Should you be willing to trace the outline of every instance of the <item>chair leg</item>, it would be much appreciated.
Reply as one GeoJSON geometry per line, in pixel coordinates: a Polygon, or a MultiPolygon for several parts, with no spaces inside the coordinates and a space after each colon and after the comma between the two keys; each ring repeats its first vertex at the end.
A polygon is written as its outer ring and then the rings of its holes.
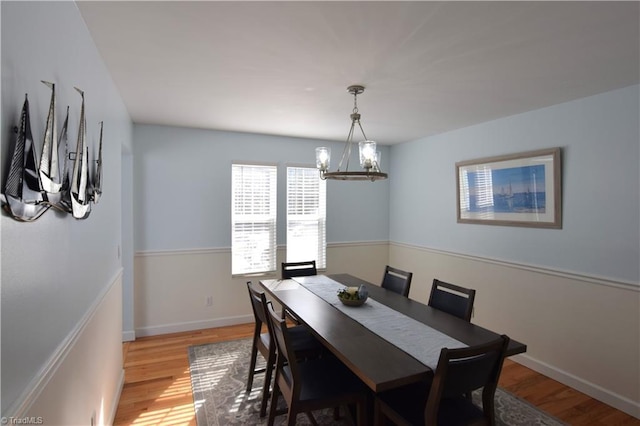
{"type": "MultiPolygon", "coordinates": [[[[309,420],[313,426],[318,426],[318,424],[313,415],[309,410],[306,414],[309,420]]],[[[295,420],[295,417],[294,418],[295,420]]]]}
{"type": "Polygon", "coordinates": [[[287,414],[287,426],[296,426],[296,422],[297,414],[295,413],[290,412],[288,413],[287,414]]]}
{"type": "Polygon", "coordinates": [[[277,410],[277,404],[280,391],[276,380],[274,383],[273,389],[271,393],[271,401],[270,405],[268,421],[267,426],[273,426],[277,410]]]}
{"type": "Polygon", "coordinates": [[[270,356],[267,362],[262,393],[262,400],[260,410],[260,417],[265,417],[269,395],[270,388],[272,375],[274,367],[275,357],[270,356]]]}
{"type": "Polygon", "coordinates": [[[289,426],[296,426],[296,423],[298,411],[296,405],[294,401],[293,402],[292,400],[291,405],[288,406],[286,413],[287,418],[286,419],[286,425],[289,426]]]}
{"type": "Polygon", "coordinates": [[[484,416],[489,425],[495,425],[495,410],[494,399],[485,394],[484,389],[483,390],[483,408],[484,416]]]}
{"type": "Polygon", "coordinates": [[[376,426],[383,426],[384,424],[384,420],[385,418],[382,412],[379,401],[376,400],[374,404],[374,414],[373,425],[376,426]]]}
{"type": "Polygon", "coordinates": [[[257,351],[256,338],[254,335],[254,339],[252,347],[250,362],[249,370],[249,374],[246,391],[249,392],[251,391],[254,376],[257,356],[257,351]]]}
{"type": "MultiPolygon", "coordinates": [[[[345,408],[345,418],[349,425],[369,426],[369,421],[367,418],[367,410],[369,409],[366,405],[366,403],[360,402],[354,402],[353,404],[341,406],[345,408]]],[[[335,416],[335,410],[334,413],[335,416]]]]}
{"type": "Polygon", "coordinates": [[[367,402],[365,401],[363,402],[358,402],[356,405],[357,416],[357,420],[356,420],[358,425],[368,425],[370,421],[368,418],[367,402]]]}

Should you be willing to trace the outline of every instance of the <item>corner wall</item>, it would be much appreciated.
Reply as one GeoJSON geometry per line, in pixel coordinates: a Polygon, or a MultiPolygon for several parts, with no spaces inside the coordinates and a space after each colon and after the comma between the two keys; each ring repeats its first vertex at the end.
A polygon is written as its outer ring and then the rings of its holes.
{"type": "MultiPolygon", "coordinates": [[[[134,132],[134,243],[136,252],[205,249],[231,247],[231,166],[234,161],[251,163],[264,162],[278,164],[277,185],[277,242],[284,245],[286,237],[286,167],[290,165],[315,167],[315,146],[330,146],[333,152],[341,152],[345,143],[286,137],[151,125],[134,125],[134,132]]],[[[387,240],[389,226],[389,181],[356,182],[328,180],[327,185],[327,242],[331,243],[387,240]]],[[[383,158],[388,158],[388,147],[381,146],[383,158]]],[[[357,151],[352,154],[352,163],[358,164],[357,151]]]]}
{"type": "Polygon", "coordinates": [[[12,128],[18,124],[26,92],[29,100],[34,141],[38,153],[41,148],[51,92],[40,80],[56,83],[57,113],[58,123],[63,123],[69,104],[69,151],[74,150],[79,124],[81,98],[73,87],[84,89],[88,145],[91,159],[96,154],[100,120],[104,122],[103,157],[103,194],[87,219],[81,220],[50,210],[33,223],[21,223],[1,213],[1,337],[2,417],[14,417],[28,414],[41,417],[49,424],[90,424],[91,414],[96,411],[95,420],[106,424],[117,403],[117,394],[121,373],[121,354],[122,328],[121,307],[121,256],[121,146],[131,147],[132,124],[127,111],[78,10],[75,2],[33,2],[1,1],[1,62],[2,116],[0,121],[2,181],[6,179],[9,150],[16,138],[12,128]]]}
{"type": "Polygon", "coordinates": [[[424,302],[434,278],[477,289],[474,322],[527,344],[527,352],[518,361],[639,418],[640,412],[640,128],[640,86],[636,85],[485,123],[392,147],[390,234],[390,263],[414,272],[411,297],[424,302]],[[562,230],[457,223],[455,162],[551,147],[562,147],[562,230]]]}
{"type": "Polygon", "coordinates": [[[640,286],[640,152],[640,85],[628,87],[410,142],[393,146],[391,153],[390,186],[390,241],[466,254],[524,263],[586,275],[602,277],[640,286]],[[552,229],[466,224],[456,223],[456,162],[487,157],[524,152],[560,146],[562,154],[562,229],[552,229]]]}
{"type": "MultiPolygon", "coordinates": [[[[286,137],[151,125],[134,125],[134,230],[135,234],[134,289],[135,335],[142,336],[253,321],[245,284],[246,279],[258,280],[262,277],[231,277],[231,164],[235,161],[278,163],[277,201],[278,205],[277,224],[278,264],[285,259],[286,222],[286,167],[290,165],[315,167],[315,146],[330,146],[335,154],[341,152],[345,143],[286,137]],[[207,296],[212,296],[212,306],[205,306],[207,296]]],[[[379,283],[388,257],[389,200],[389,181],[371,182],[327,181],[327,255],[330,272],[349,272],[379,283]]],[[[383,158],[389,159],[389,147],[382,146],[383,158]]],[[[353,152],[352,164],[358,164],[357,152],[353,152]]]]}

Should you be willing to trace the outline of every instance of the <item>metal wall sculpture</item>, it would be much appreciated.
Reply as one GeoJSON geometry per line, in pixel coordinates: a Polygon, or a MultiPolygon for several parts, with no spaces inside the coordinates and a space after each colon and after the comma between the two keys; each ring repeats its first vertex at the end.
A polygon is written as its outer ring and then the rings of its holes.
{"type": "Polygon", "coordinates": [[[56,114],[56,95],[54,83],[41,81],[51,89],[51,97],[39,163],[31,130],[28,98],[26,94],[21,116],[20,127],[16,128],[17,137],[13,148],[9,170],[2,193],[2,209],[18,221],[31,222],[36,220],[52,207],[58,211],[72,214],[75,219],[87,219],[91,211],[91,204],[97,204],[102,194],[102,152],[103,122],[100,122],[100,137],[95,172],[91,174],[87,138],[84,91],[76,88],[82,99],[76,148],[75,152],[68,152],[68,131],[69,107],[67,107],[66,117],[60,133],[58,134],[56,114]],[[71,180],[69,176],[68,160],[74,162],[71,180]],[[60,147],[64,145],[64,154],[62,158],[62,172],[60,168],[60,147]]]}

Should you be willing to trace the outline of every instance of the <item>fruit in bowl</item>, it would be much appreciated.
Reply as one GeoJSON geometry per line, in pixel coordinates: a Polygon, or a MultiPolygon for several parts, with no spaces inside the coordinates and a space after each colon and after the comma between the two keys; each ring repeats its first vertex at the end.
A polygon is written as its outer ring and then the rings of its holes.
{"type": "Polygon", "coordinates": [[[368,297],[368,293],[364,285],[359,287],[346,287],[343,289],[339,290],[337,294],[339,299],[343,304],[351,306],[360,306],[365,303],[368,297]]]}

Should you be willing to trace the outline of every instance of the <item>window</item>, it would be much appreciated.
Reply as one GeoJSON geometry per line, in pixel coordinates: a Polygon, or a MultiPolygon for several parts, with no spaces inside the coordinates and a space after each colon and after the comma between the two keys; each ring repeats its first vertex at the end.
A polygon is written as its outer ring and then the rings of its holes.
{"type": "Polygon", "coordinates": [[[286,258],[287,262],[293,262],[311,260],[315,260],[318,268],[326,268],[326,182],[320,179],[317,169],[300,167],[287,167],[287,245],[286,258]]]}
{"type": "Polygon", "coordinates": [[[232,164],[232,274],[246,274],[276,271],[276,220],[277,204],[276,195],[277,167],[268,165],[232,164]]]}

